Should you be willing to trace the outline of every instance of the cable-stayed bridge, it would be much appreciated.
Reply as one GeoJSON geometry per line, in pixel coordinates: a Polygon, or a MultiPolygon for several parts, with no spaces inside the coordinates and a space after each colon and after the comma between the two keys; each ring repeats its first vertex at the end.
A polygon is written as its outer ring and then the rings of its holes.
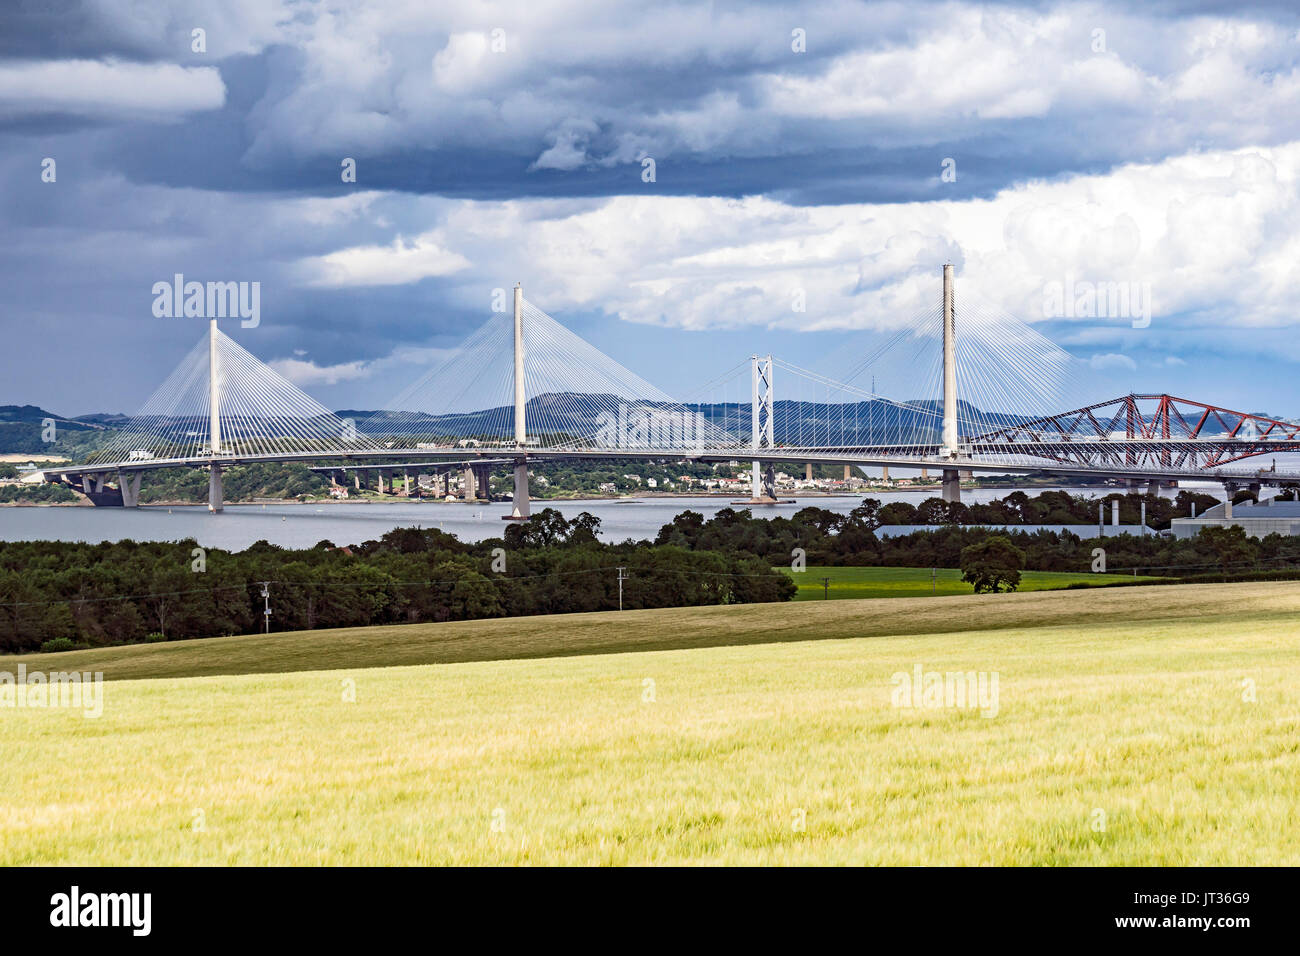
{"type": "Polygon", "coordinates": [[[46,470],[46,480],[68,482],[101,503],[114,484],[122,506],[135,507],[144,474],[159,468],[202,467],[209,472],[209,508],[221,511],[223,470],[254,462],[344,462],[344,466],[462,468],[481,484],[485,467],[509,464],[514,473],[513,519],[529,516],[528,462],[559,459],[751,460],[753,503],[774,502],[777,463],[834,464],[933,469],[942,473],[944,499],[959,500],[962,473],[1044,472],[1063,476],[1102,476],[1152,482],[1197,478],[1227,486],[1300,483],[1300,472],[1249,466],[1256,456],[1300,451],[1300,425],[1164,395],[1132,395],[1088,404],[1078,399],[1087,389],[1086,368],[1030,326],[990,305],[971,302],[958,315],[952,266],[946,265],[935,308],[897,324],[839,374],[823,374],[770,356],[751,356],[686,398],[671,397],[579,337],[514,290],[513,311],[497,313],[448,356],[378,411],[359,418],[336,415],[222,333],[213,319],[208,331],[115,438],[83,463],[46,470]],[[888,389],[907,398],[888,397],[875,387],[877,373],[893,381],[888,389]],[[871,372],[870,388],[858,382],[871,372]]]}

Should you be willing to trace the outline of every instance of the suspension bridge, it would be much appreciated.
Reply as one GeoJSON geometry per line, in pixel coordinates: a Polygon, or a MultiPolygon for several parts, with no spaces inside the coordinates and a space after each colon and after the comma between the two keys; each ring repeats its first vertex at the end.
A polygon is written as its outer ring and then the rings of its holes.
{"type": "Polygon", "coordinates": [[[220,331],[212,319],[207,333],[112,440],[81,463],[45,470],[46,481],[67,483],[98,503],[138,507],[141,483],[150,470],[204,467],[209,476],[209,509],[223,510],[222,472],[232,467],[260,462],[312,462],[320,472],[363,468],[463,473],[468,498],[485,486],[490,468],[513,470],[512,520],[529,517],[529,463],[559,459],[751,462],[752,503],[775,503],[775,467],[785,463],[934,469],[942,474],[942,498],[959,502],[961,476],[972,473],[1034,473],[1158,482],[1198,479],[1223,483],[1230,496],[1237,487],[1300,483],[1300,472],[1248,466],[1256,456],[1300,451],[1300,425],[1163,394],[1134,394],[1072,407],[1065,399],[1086,386],[1082,365],[1031,327],[987,304],[963,308],[960,336],[952,265],[945,265],[937,305],[893,329],[885,341],[835,377],[755,354],[686,398],[674,399],[576,335],[514,290],[513,311],[497,313],[446,358],[376,412],[357,420],[336,415],[220,331]],[[885,373],[907,397],[892,397],[853,383],[868,371],[885,373]]]}

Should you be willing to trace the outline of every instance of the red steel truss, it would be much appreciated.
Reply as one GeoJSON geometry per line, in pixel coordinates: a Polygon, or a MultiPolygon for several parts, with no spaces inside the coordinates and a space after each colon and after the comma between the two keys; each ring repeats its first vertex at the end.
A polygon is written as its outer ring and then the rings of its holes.
{"type": "Polygon", "coordinates": [[[1130,395],[1082,408],[1008,426],[968,439],[973,447],[992,453],[1004,448],[1036,454],[1055,461],[1122,465],[1128,468],[1151,466],[1170,468],[1210,468],[1263,454],[1300,451],[1300,424],[1231,410],[1165,394],[1130,395]]]}

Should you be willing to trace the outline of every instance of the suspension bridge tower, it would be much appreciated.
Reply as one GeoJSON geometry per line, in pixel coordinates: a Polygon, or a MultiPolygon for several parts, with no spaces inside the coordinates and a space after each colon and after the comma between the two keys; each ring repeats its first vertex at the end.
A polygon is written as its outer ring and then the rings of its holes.
{"type": "MultiPolygon", "coordinates": [[[[949,263],[943,265],[943,332],[942,336],[943,358],[943,406],[941,458],[946,461],[958,459],[960,453],[958,427],[958,408],[956,362],[956,343],[953,265],[949,263]]],[[[944,467],[942,474],[942,500],[950,502],[960,502],[960,472],[955,468],[944,467]]]]}
{"type": "Polygon", "coordinates": [[[220,389],[220,375],[219,350],[217,320],[210,318],[209,340],[209,450],[213,458],[209,466],[209,511],[215,513],[223,511],[222,467],[218,458],[221,454],[220,389]]]}
{"type": "MultiPolygon", "coordinates": [[[[522,311],[523,294],[520,282],[515,284],[513,301],[514,359],[514,435],[516,448],[522,450],[527,448],[525,357],[522,311]]],[[[530,517],[527,451],[514,458],[514,476],[512,509],[510,515],[502,517],[506,520],[526,520],[530,517]]]]}

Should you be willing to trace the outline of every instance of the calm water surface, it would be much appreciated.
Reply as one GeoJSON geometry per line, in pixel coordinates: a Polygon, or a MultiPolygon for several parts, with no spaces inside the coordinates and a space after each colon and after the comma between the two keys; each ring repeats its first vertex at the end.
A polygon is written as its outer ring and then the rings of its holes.
{"type": "MultiPolygon", "coordinates": [[[[422,501],[418,502],[228,505],[222,514],[210,514],[205,507],[148,506],[137,509],[79,507],[0,507],[0,540],[57,540],[96,542],[126,539],[164,541],[192,538],[207,547],[241,550],[262,538],[283,547],[305,548],[325,539],[342,546],[374,539],[396,527],[439,528],[469,542],[502,535],[508,503],[474,504],[422,501]]],[[[603,540],[652,539],[661,527],[683,510],[695,510],[709,516],[730,505],[730,496],[661,499],[607,499],[533,504],[534,510],[553,506],[570,519],[585,510],[600,518],[603,540]]],[[[755,516],[792,515],[803,507],[814,506],[846,514],[867,495],[835,497],[805,497],[792,504],[754,507],[755,516]]],[[[918,503],[934,494],[930,490],[868,493],[883,500],[918,503]]],[[[1002,489],[962,490],[964,503],[984,502],[1011,493],[1002,489]]],[[[1102,489],[1064,489],[1074,494],[1097,495],[1102,489]]]]}

